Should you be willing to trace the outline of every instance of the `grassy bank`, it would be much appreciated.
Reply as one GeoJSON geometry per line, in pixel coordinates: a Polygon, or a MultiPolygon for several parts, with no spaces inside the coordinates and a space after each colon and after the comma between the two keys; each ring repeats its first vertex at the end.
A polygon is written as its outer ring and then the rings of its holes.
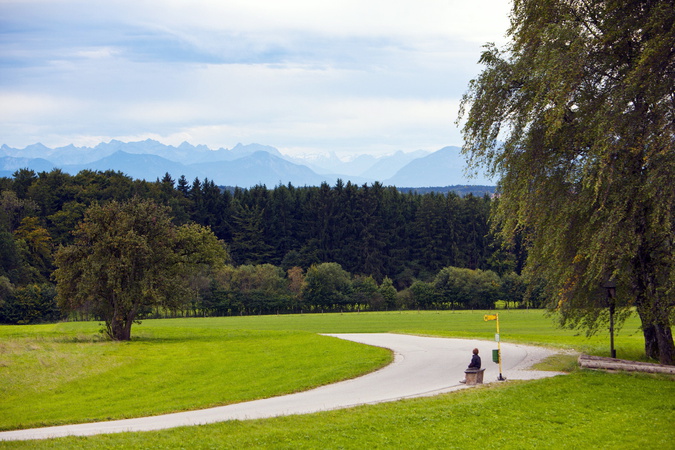
{"type": "Polygon", "coordinates": [[[7,448],[74,448],[92,449],[125,448],[164,449],[189,447],[193,449],[222,448],[329,449],[400,448],[485,448],[514,449],[531,448],[570,449],[591,448],[606,449],[671,448],[675,435],[673,424],[675,420],[675,383],[665,378],[643,375],[614,374],[580,371],[571,375],[527,382],[509,382],[438,396],[308,415],[240,422],[236,421],[197,427],[186,427],[155,432],[114,434],[82,438],[66,438],[47,441],[16,442],[0,444],[7,448]]]}

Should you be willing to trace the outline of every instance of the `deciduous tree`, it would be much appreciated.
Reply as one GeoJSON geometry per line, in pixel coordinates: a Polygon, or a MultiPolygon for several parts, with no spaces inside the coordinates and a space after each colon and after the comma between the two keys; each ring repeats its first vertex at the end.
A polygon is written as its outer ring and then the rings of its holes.
{"type": "Polygon", "coordinates": [[[340,305],[348,303],[349,297],[352,287],[350,276],[338,263],[322,263],[321,264],[313,265],[308,269],[305,279],[305,284],[303,292],[303,297],[306,303],[313,305],[323,306],[340,305]]]}
{"type": "Polygon", "coordinates": [[[56,255],[57,270],[53,273],[57,283],[59,305],[66,310],[86,308],[105,321],[107,335],[114,340],[129,340],[132,325],[141,311],[153,305],[178,306],[190,293],[189,281],[193,281],[194,272],[191,268],[214,262],[223,254],[217,247],[217,240],[201,227],[185,227],[177,230],[172,223],[167,208],[148,200],[134,198],[127,202],[114,201],[102,206],[94,203],[86,212],[84,220],[80,223],[74,233],[75,241],[73,245],[60,248],[56,255]]]}
{"type": "Polygon", "coordinates": [[[675,363],[675,350],[671,330],[675,292],[675,191],[670,186],[675,177],[675,4],[673,0],[515,0],[511,16],[510,41],[503,50],[489,44],[479,61],[487,67],[470,85],[459,115],[469,112],[463,129],[466,153],[473,167],[486,167],[489,174],[500,177],[501,198],[496,213],[505,235],[512,237],[519,231],[527,232],[530,247],[527,273],[547,280],[552,307],[561,313],[562,324],[595,330],[608,313],[601,287],[611,276],[617,280],[617,297],[626,310],[635,306],[642,322],[647,355],[668,364],[675,363]]]}

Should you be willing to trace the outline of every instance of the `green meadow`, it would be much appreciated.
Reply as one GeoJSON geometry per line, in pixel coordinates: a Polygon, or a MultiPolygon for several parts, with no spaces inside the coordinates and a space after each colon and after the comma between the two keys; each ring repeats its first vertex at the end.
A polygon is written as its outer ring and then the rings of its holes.
{"type": "MultiPolygon", "coordinates": [[[[389,351],[322,336],[317,333],[388,332],[494,340],[495,322],[483,322],[484,311],[425,311],[417,312],[322,314],[147,320],[132,328],[132,342],[103,341],[96,322],[72,322],[46,325],[0,326],[0,430],[141,416],[208,407],[299,391],[376,370],[392,360],[389,351]]],[[[616,374],[576,370],[573,356],[561,356],[546,363],[550,369],[571,371],[571,375],[526,382],[509,381],[445,395],[323,413],[255,421],[239,421],[161,431],[39,441],[0,443],[2,448],[245,448],[463,448],[475,445],[490,448],[668,448],[675,438],[675,384],[672,377],[640,374],[616,374]]],[[[590,338],[576,331],[557,329],[552,320],[537,310],[500,311],[501,341],[543,345],[605,356],[609,355],[609,337],[605,330],[590,338]]],[[[617,354],[620,358],[640,359],[643,342],[637,319],[631,318],[616,335],[617,354]]]]}

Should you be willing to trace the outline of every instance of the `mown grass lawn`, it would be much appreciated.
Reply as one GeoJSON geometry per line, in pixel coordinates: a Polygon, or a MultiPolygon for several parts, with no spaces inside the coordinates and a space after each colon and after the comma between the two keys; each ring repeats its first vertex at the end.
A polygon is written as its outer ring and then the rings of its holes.
{"type": "MultiPolygon", "coordinates": [[[[406,312],[383,312],[253,316],[194,319],[175,319],[146,321],[132,331],[151,330],[159,335],[168,332],[170,328],[195,329],[263,330],[268,331],[296,330],[317,333],[357,333],[386,332],[494,340],[495,322],[484,322],[483,317],[487,311],[410,311],[406,312]]],[[[541,310],[503,310],[498,312],[500,316],[501,341],[567,348],[590,354],[609,356],[609,336],[606,328],[589,338],[581,331],[557,328],[553,320],[541,310]]],[[[638,318],[633,315],[616,334],[615,341],[618,357],[637,360],[644,359],[644,343],[638,318]]],[[[71,324],[76,328],[80,324],[71,324]]]]}
{"type": "Polygon", "coordinates": [[[9,442],[0,445],[7,448],[45,449],[49,448],[98,449],[131,448],[156,449],[164,448],[219,449],[261,448],[284,449],[355,449],[378,448],[407,449],[464,449],[468,448],[513,449],[535,448],[540,449],[670,449],[675,439],[675,382],[667,378],[647,375],[614,374],[586,371],[578,371],[570,375],[527,382],[508,382],[437,396],[307,415],[248,421],[235,421],[203,426],[187,427],[151,432],[64,438],[47,441],[9,442]]]}
{"type": "MultiPolygon", "coordinates": [[[[298,390],[371,370],[389,361],[389,352],[315,335],[319,332],[396,332],[443,336],[494,339],[495,323],[482,321],[484,311],[442,312],[368,313],[150,320],[132,328],[133,342],[116,343],[99,340],[96,323],[70,323],[21,327],[0,327],[0,424],[4,429],[49,424],[127,417],[223,404],[298,390]]],[[[317,414],[255,421],[234,422],[153,432],[0,444],[3,448],[245,448],[463,448],[476,446],[486,448],[671,448],[675,435],[675,383],[668,377],[576,371],[570,375],[529,382],[507,382],[440,396],[317,414]]],[[[541,311],[501,311],[501,340],[555,346],[608,356],[609,350],[606,330],[589,339],[574,331],[557,329],[541,311]]],[[[642,352],[642,339],[637,320],[632,318],[616,336],[618,357],[638,359],[642,352]]],[[[552,364],[555,369],[570,362],[564,361],[552,364]]]]}
{"type": "Polygon", "coordinates": [[[377,369],[392,360],[387,350],[329,338],[312,333],[291,331],[230,330],[207,328],[170,328],[137,330],[136,339],[131,342],[98,341],[89,334],[81,334],[93,324],[65,324],[68,326],[37,327],[44,332],[31,335],[31,327],[25,327],[26,334],[21,336],[17,329],[0,326],[0,369],[0,426],[2,430],[143,416],[234,403],[304,390],[377,369]],[[72,329],[62,334],[60,328],[72,329]]]}

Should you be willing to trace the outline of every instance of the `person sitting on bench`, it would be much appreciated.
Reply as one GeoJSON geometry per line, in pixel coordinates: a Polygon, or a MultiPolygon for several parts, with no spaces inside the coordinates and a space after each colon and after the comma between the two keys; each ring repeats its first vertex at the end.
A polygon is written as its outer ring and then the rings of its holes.
{"type": "MultiPolygon", "coordinates": [[[[479,350],[475,347],[472,352],[473,354],[470,364],[469,363],[468,369],[476,370],[476,371],[480,369],[481,367],[481,359],[479,355],[478,356],[479,350]]],[[[462,383],[466,383],[466,377],[465,379],[460,381],[462,383]]]]}
{"type": "Polygon", "coordinates": [[[481,368],[481,359],[479,355],[478,356],[479,350],[476,348],[474,348],[472,354],[473,352],[473,355],[470,363],[468,367],[469,369],[473,369],[477,370],[481,368]]]}

